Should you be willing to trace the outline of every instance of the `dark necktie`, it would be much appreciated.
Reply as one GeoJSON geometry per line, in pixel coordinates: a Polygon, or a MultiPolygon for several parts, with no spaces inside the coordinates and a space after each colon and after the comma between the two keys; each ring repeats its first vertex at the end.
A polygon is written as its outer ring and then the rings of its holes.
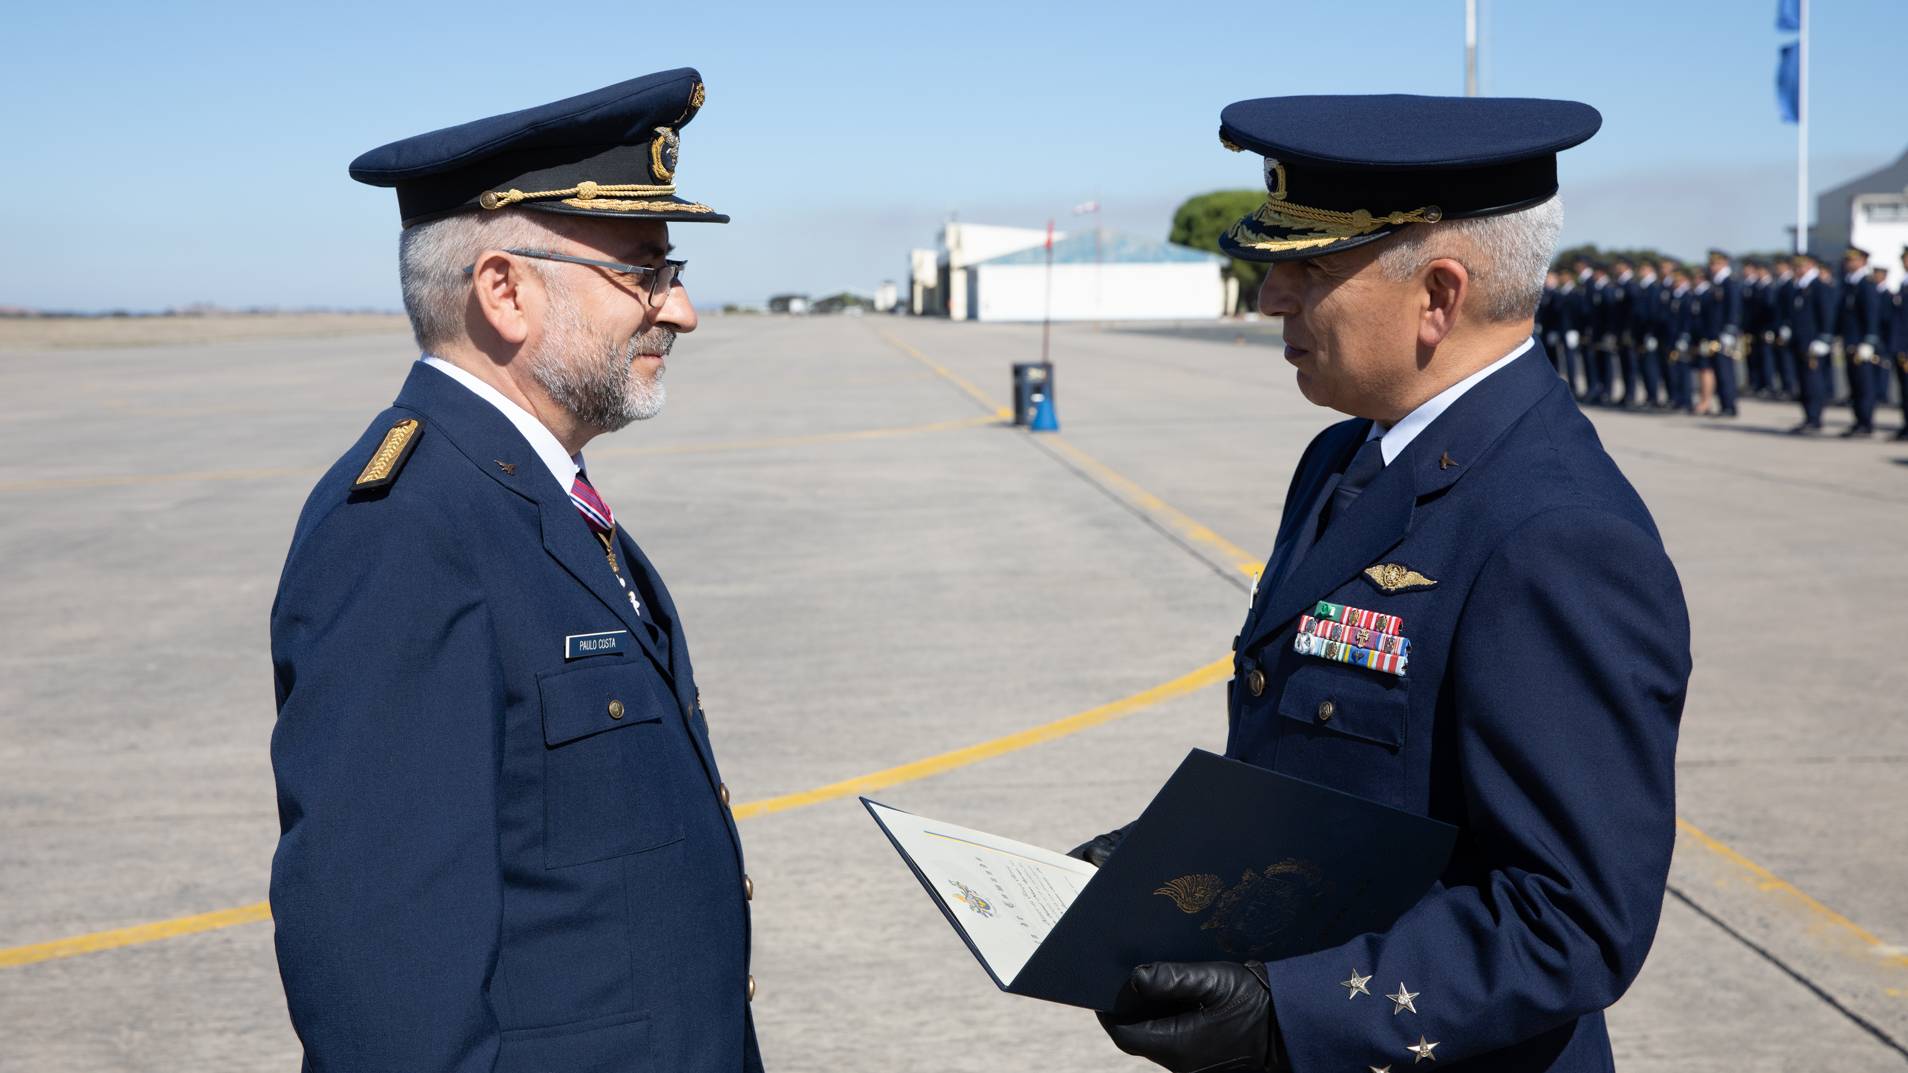
{"type": "Polygon", "coordinates": [[[613,512],[580,470],[569,491],[570,499],[603,548],[610,569],[623,589],[632,609],[650,632],[652,639],[659,643],[664,639],[659,627],[648,613],[630,582],[624,575],[615,552],[615,522],[613,512]]]}
{"type": "Polygon", "coordinates": [[[1375,477],[1383,471],[1385,464],[1382,451],[1382,436],[1367,439],[1354,455],[1333,491],[1328,514],[1321,520],[1321,532],[1346,511],[1375,477]]]}

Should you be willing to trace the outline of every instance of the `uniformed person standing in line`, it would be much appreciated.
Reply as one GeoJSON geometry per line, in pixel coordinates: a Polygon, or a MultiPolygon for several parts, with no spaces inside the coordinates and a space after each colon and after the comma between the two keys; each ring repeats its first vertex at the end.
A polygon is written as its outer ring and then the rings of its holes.
{"type": "Polygon", "coordinates": [[[1591,356],[1590,367],[1594,373],[1589,392],[1591,403],[1598,406],[1611,405],[1615,397],[1620,300],[1609,266],[1600,264],[1595,267],[1590,295],[1592,336],[1589,349],[1591,356]]]}
{"type": "MultiPolygon", "coordinates": [[[[1239,636],[1229,699],[1228,756],[1457,825],[1463,833],[1441,881],[1390,927],[1317,952],[1276,961],[1162,963],[1136,967],[1118,1016],[1101,1015],[1116,1045],[1172,1069],[1400,1070],[1426,1061],[1477,1070],[1606,1071],[1613,1061],[1602,1012],[1632,981],[1653,941],[1674,838],[1673,751],[1690,668],[1690,630],[1677,576],[1648,513],[1531,336],[1546,260],[1562,225],[1554,154],[1591,136],[1601,120],[1589,106],[1564,101],[1379,96],[1275,98],[1234,103],[1222,112],[1221,139],[1263,156],[1271,197],[1220,238],[1227,254],[1270,262],[1258,308],[1285,319],[1285,355],[1307,400],[1353,416],[1317,435],[1301,457],[1286,497],[1277,542],[1239,636]],[[1296,633],[1364,612],[1390,618],[1409,659],[1397,674],[1367,667],[1347,645],[1316,649],[1296,633]]],[[[1117,833],[1077,848],[1088,860],[1118,853],[1117,833]]]]}
{"type": "Polygon", "coordinates": [[[1575,397],[1582,399],[1587,395],[1586,376],[1583,368],[1582,345],[1586,322],[1587,298],[1581,282],[1588,265],[1580,260],[1577,267],[1570,271],[1560,271],[1557,298],[1558,325],[1563,343],[1560,365],[1564,371],[1564,378],[1575,397]]]}
{"type": "Polygon", "coordinates": [[[1721,250],[1710,250],[1709,258],[1710,297],[1705,300],[1705,334],[1711,357],[1703,389],[1703,406],[1699,407],[1699,414],[1707,414],[1706,401],[1712,386],[1716,394],[1719,408],[1716,416],[1737,417],[1737,363],[1744,319],[1741,281],[1734,276],[1729,255],[1721,250]]]}
{"type": "Polygon", "coordinates": [[[1770,319],[1774,337],[1772,346],[1778,371],[1779,397],[1786,401],[1793,401],[1799,398],[1799,384],[1793,346],[1793,305],[1795,285],[1794,259],[1786,256],[1777,259],[1775,276],[1770,293],[1770,319]]]}
{"type": "Polygon", "coordinates": [[[698,73],[683,68],[397,142],[361,155],[350,170],[361,182],[397,188],[403,297],[421,350],[394,402],[315,486],[298,522],[270,621],[279,713],[272,744],[282,829],[270,885],[281,979],[308,1070],[395,1073],[747,1073],[761,1069],[750,1013],[748,878],[697,694],[682,619],[654,567],[591,483],[581,452],[588,441],[660,411],[666,355],[698,322],[670,244],[670,224],[728,219],[675,191],[680,133],[705,101],[698,73]]]}
{"type": "MultiPolygon", "coordinates": [[[[1892,363],[1898,398],[1903,414],[1903,426],[1895,435],[1895,440],[1908,440],[1908,274],[1905,274],[1888,301],[1889,323],[1889,337],[1886,352],[1892,354],[1892,363]]],[[[1903,266],[1908,266],[1908,245],[1901,250],[1903,266]]]]}
{"type": "Polygon", "coordinates": [[[1647,409],[1660,409],[1663,405],[1663,388],[1661,334],[1661,295],[1663,284],[1658,277],[1655,264],[1645,258],[1638,267],[1638,275],[1630,305],[1636,362],[1644,394],[1639,405],[1647,409]]]}
{"type": "Polygon", "coordinates": [[[1816,260],[1808,254],[1796,254],[1795,261],[1798,273],[1792,292],[1790,311],[1791,346],[1798,369],[1800,399],[1803,411],[1803,420],[1789,431],[1796,435],[1819,435],[1823,430],[1822,415],[1831,395],[1830,376],[1831,342],[1837,307],[1836,289],[1823,275],[1816,260]]]}
{"type": "Polygon", "coordinates": [[[1880,294],[1867,269],[1868,252],[1852,245],[1844,254],[1844,272],[1834,330],[1841,344],[1849,389],[1852,423],[1842,434],[1844,438],[1871,435],[1875,432],[1874,415],[1877,393],[1881,383],[1879,372],[1881,313],[1880,294]]]}
{"type": "Polygon", "coordinates": [[[1692,377],[1689,308],[1692,285],[1688,271],[1680,265],[1672,265],[1665,270],[1668,281],[1664,327],[1666,338],[1666,379],[1669,409],[1687,414],[1693,407],[1691,393],[1692,377]]]}
{"type": "Polygon", "coordinates": [[[1690,361],[1692,389],[1691,413],[1707,417],[1714,389],[1715,375],[1715,352],[1718,348],[1717,341],[1711,337],[1709,324],[1713,287],[1708,273],[1699,268],[1692,268],[1692,287],[1687,299],[1689,330],[1691,338],[1690,361]]]}
{"type": "Polygon", "coordinates": [[[1640,342],[1637,311],[1639,287],[1633,264],[1628,258],[1620,257],[1615,260],[1611,294],[1616,303],[1612,315],[1614,341],[1615,365],[1620,385],[1615,404],[1620,408],[1630,408],[1636,405],[1641,381],[1637,364],[1637,353],[1640,342]]]}
{"type": "Polygon", "coordinates": [[[1743,265],[1745,370],[1749,390],[1757,399],[1773,398],[1776,379],[1772,354],[1773,331],[1770,327],[1769,303],[1772,276],[1759,258],[1745,258],[1743,265]]]}

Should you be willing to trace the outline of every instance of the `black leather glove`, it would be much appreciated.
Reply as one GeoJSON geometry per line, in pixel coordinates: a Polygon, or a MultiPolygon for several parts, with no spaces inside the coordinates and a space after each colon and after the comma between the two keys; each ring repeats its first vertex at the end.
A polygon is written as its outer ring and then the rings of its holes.
{"type": "Polygon", "coordinates": [[[1097,867],[1103,867],[1106,861],[1117,848],[1136,821],[1122,827],[1098,836],[1068,852],[1068,856],[1085,861],[1097,867]]]}
{"type": "Polygon", "coordinates": [[[1164,962],[1137,967],[1122,990],[1114,1012],[1098,1014],[1102,1026],[1119,1050],[1148,1059],[1176,1073],[1228,1070],[1285,1071],[1289,1068],[1277,1030],[1269,984],[1262,962],[1164,962]]]}

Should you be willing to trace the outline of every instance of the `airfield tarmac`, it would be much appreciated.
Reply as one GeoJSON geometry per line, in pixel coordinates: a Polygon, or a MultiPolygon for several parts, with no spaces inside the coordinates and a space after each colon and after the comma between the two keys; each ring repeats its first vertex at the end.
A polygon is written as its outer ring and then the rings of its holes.
{"type": "MultiPolygon", "coordinates": [[[[903,319],[712,317],[671,356],[667,414],[589,447],[592,478],[664,574],[686,620],[715,741],[736,800],[755,888],[755,1016],[770,1071],[1153,1069],[1112,1049],[1088,1014],[997,993],[853,799],[861,791],[907,809],[1062,849],[1132,817],[1190,747],[1222,747],[1224,661],[1299,451],[1330,416],[1303,402],[1271,336],[1057,327],[1053,335],[1061,434],[1037,436],[1002,424],[1009,362],[1038,356],[1039,328],[903,319]]],[[[407,335],[388,333],[182,345],[7,350],[0,364],[0,595],[0,1072],[297,1069],[262,908],[277,825],[267,751],[273,707],[265,621],[293,521],[312,480],[393,396],[414,353],[407,335]]],[[[1642,976],[1609,1018],[1621,1070],[1879,1070],[1908,1066],[1908,665],[1899,654],[1908,629],[1908,444],[1787,439],[1793,408],[1749,401],[1737,423],[1599,411],[1599,432],[1657,516],[1692,608],[1696,667],[1679,752],[1678,851],[1657,943],[1642,976]]]]}

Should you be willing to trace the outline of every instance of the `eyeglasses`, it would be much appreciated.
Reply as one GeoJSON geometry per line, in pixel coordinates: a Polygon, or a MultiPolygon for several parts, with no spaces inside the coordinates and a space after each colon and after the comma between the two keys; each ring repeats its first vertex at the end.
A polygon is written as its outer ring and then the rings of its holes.
{"type": "MultiPolygon", "coordinates": [[[[521,248],[505,248],[503,252],[526,257],[571,263],[604,269],[620,277],[633,288],[644,291],[649,302],[655,304],[667,296],[674,285],[681,280],[687,260],[665,260],[660,267],[644,266],[585,258],[550,251],[521,248]]],[[[464,267],[464,275],[473,275],[475,265],[464,267]]]]}

